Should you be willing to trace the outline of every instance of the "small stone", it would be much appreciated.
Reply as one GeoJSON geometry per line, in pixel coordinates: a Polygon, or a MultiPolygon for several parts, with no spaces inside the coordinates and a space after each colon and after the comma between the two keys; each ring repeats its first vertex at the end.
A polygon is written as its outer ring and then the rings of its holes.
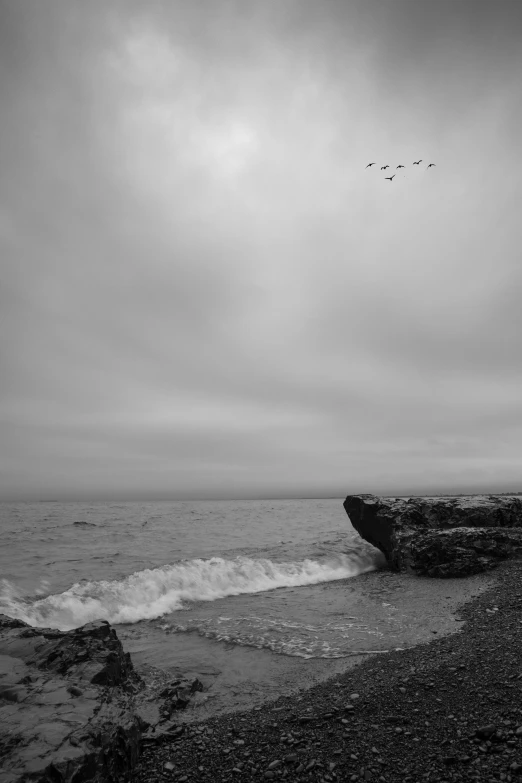
{"type": "Polygon", "coordinates": [[[268,769],[271,770],[276,768],[280,766],[282,762],[280,761],[282,760],[274,760],[269,764],[268,769]]]}
{"type": "Polygon", "coordinates": [[[353,693],[350,695],[350,699],[352,700],[356,700],[360,698],[360,695],[357,693],[353,693]]]}
{"type": "Polygon", "coordinates": [[[488,724],[477,729],[476,732],[476,736],[482,739],[488,739],[495,733],[497,729],[496,725],[492,724],[488,724]]]}
{"type": "Polygon", "coordinates": [[[443,757],[443,763],[449,766],[455,764],[459,761],[458,760],[457,756],[452,755],[448,755],[448,756],[443,757]]]}
{"type": "Polygon", "coordinates": [[[171,771],[175,769],[175,766],[173,762],[169,761],[164,764],[164,768],[167,770],[171,771]]]}

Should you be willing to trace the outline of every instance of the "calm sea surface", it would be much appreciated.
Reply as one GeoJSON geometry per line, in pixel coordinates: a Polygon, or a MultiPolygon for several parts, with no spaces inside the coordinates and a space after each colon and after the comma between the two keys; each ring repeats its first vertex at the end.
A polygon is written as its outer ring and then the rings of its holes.
{"type": "Polygon", "coordinates": [[[382,556],[355,533],[339,499],[326,500],[68,503],[0,503],[0,611],[36,626],[70,629],[95,619],[107,619],[117,627],[118,634],[137,665],[199,676],[208,690],[198,698],[194,716],[253,705],[284,691],[295,690],[344,670],[360,657],[414,644],[455,628],[451,610],[460,599],[482,589],[476,580],[425,580],[392,573],[384,568],[382,556]]]}

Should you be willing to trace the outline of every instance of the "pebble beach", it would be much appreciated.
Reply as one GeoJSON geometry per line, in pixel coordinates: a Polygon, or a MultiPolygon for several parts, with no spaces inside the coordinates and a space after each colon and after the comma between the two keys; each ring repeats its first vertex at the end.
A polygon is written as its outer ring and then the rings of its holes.
{"type": "Polygon", "coordinates": [[[502,563],[489,578],[488,589],[461,606],[459,631],[417,646],[376,656],[325,682],[247,712],[232,713],[194,724],[181,724],[163,744],[145,744],[131,783],[171,780],[180,783],[195,781],[254,781],[283,779],[290,781],[376,781],[380,783],[430,781],[522,781],[522,559],[502,563]]]}

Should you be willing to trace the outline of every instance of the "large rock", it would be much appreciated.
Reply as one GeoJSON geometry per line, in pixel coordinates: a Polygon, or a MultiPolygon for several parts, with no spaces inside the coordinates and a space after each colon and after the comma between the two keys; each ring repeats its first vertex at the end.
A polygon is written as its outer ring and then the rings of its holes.
{"type": "Polygon", "coordinates": [[[141,687],[141,680],[134,672],[129,656],[125,654],[114,630],[104,621],[95,622],[69,632],[34,628],[0,614],[0,756],[2,760],[0,783],[17,783],[22,780],[49,783],[116,780],[128,774],[137,762],[143,724],[133,710],[133,696],[141,687]]]}
{"type": "Polygon", "coordinates": [[[522,498],[515,496],[417,497],[406,499],[382,498],[366,494],[346,497],[344,507],[352,524],[361,537],[382,551],[393,570],[413,570],[418,573],[439,577],[465,576],[491,568],[501,560],[522,552],[522,498]]]}
{"type": "Polygon", "coordinates": [[[0,614],[0,783],[103,783],[127,778],[138,760],[142,743],[169,741],[183,730],[174,720],[178,711],[186,708],[195,694],[204,688],[199,680],[181,678],[149,686],[134,670],[129,653],[125,653],[114,629],[105,621],[97,621],[67,632],[32,627],[21,621],[0,614]]]}

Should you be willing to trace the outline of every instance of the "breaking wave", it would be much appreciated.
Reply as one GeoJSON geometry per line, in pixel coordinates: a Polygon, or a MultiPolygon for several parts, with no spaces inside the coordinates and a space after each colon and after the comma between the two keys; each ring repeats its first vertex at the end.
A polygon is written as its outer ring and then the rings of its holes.
{"type": "Polygon", "coordinates": [[[135,622],[154,619],[186,607],[189,602],[212,601],[229,596],[258,593],[278,588],[310,585],[352,577],[376,569],[376,561],[372,554],[338,554],[323,561],[308,559],[296,562],[275,562],[268,559],[252,559],[244,556],[229,560],[218,557],[185,561],[137,572],[120,580],[108,581],[82,581],[63,592],[36,599],[25,598],[6,580],[0,583],[0,611],[37,627],[51,627],[68,630],[98,619],[104,619],[114,624],[135,622]]]}

